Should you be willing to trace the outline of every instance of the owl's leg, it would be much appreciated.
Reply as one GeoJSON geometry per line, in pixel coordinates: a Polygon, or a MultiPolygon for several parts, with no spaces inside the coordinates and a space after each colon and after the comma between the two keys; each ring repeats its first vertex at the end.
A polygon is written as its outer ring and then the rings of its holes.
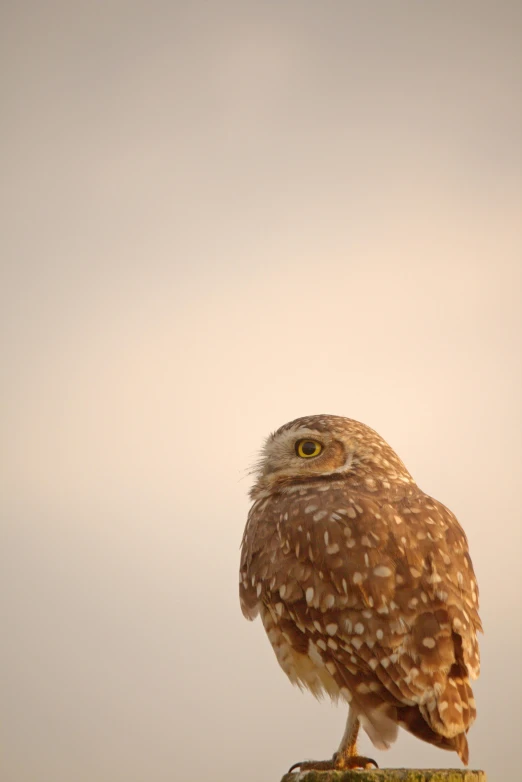
{"type": "Polygon", "coordinates": [[[359,720],[352,708],[350,707],[344,734],[338,750],[333,759],[336,763],[335,768],[343,769],[366,768],[373,766],[378,769],[377,763],[372,759],[357,754],[357,741],[360,725],[359,720]]]}
{"type": "Polygon", "coordinates": [[[356,743],[359,730],[359,720],[353,710],[350,707],[345,731],[338,750],[334,755],[331,760],[321,761],[307,761],[296,763],[288,770],[291,772],[298,767],[300,771],[315,770],[329,770],[364,769],[368,768],[372,765],[378,768],[377,763],[372,759],[357,754],[357,748],[356,743]]]}

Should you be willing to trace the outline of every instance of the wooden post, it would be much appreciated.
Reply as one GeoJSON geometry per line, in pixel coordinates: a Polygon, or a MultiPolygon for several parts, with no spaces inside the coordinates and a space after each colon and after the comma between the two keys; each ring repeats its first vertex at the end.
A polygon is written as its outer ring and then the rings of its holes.
{"type": "Polygon", "coordinates": [[[391,769],[356,770],[350,771],[308,771],[287,773],[280,782],[486,782],[486,774],[479,770],[455,769],[391,769]]]}

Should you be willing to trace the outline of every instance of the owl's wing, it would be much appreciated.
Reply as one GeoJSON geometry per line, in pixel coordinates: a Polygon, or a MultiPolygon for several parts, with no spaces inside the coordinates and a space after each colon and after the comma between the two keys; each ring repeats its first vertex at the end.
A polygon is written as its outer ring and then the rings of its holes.
{"type": "Polygon", "coordinates": [[[477,632],[482,630],[478,609],[478,590],[465,535],[454,515],[443,505],[425,494],[420,493],[416,496],[405,498],[393,507],[383,506],[383,516],[388,519],[389,532],[385,550],[389,561],[393,560],[393,598],[387,603],[389,623],[377,622],[370,631],[377,639],[372,649],[365,648],[362,655],[388,693],[399,702],[399,715],[407,728],[424,739],[426,725],[437,735],[454,740],[455,747],[463,759],[467,757],[467,745],[464,734],[475,719],[476,710],[469,679],[478,677],[480,665],[477,632]]]}
{"type": "Polygon", "coordinates": [[[467,757],[465,734],[477,714],[468,677],[477,678],[479,671],[479,653],[476,631],[482,630],[478,612],[478,591],[465,535],[453,514],[443,505],[420,492],[393,504],[382,503],[375,514],[377,498],[357,500],[362,509],[355,532],[361,546],[357,555],[362,579],[359,584],[366,607],[362,610],[348,608],[342,613],[343,619],[339,622],[342,653],[335,660],[340,672],[351,685],[368,703],[368,697],[376,704],[379,698],[396,709],[399,722],[420,737],[444,746],[452,743],[463,759],[467,757]],[[355,675],[347,662],[348,654],[355,669],[354,657],[360,663],[355,675]]]}

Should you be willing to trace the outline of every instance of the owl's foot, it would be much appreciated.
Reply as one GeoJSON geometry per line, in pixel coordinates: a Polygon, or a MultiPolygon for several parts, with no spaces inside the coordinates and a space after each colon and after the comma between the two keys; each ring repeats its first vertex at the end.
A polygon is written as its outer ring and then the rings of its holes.
{"type": "Polygon", "coordinates": [[[315,770],[340,770],[367,769],[373,766],[378,769],[378,765],[374,760],[367,757],[356,755],[344,755],[340,753],[335,753],[331,760],[319,761],[304,761],[293,764],[289,770],[289,773],[298,768],[300,772],[315,770]]]}

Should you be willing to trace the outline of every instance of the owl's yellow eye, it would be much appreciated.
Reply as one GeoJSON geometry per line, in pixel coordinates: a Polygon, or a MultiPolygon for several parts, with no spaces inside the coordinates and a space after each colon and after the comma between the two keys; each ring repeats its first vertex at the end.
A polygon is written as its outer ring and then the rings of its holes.
{"type": "Polygon", "coordinates": [[[296,443],[296,452],[299,457],[306,458],[312,458],[318,456],[321,452],[323,448],[322,444],[316,441],[312,440],[301,440],[296,443]]]}

